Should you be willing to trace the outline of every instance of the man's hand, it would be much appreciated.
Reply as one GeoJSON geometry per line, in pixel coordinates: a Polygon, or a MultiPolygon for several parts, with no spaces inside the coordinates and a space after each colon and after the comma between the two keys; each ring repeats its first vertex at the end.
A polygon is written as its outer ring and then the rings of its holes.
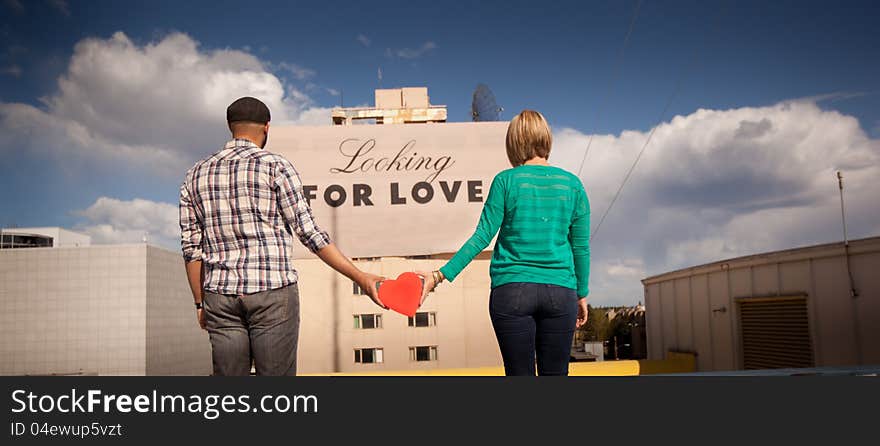
{"type": "Polygon", "coordinates": [[[588,318],[588,312],[587,303],[585,298],[578,300],[578,307],[576,323],[576,328],[580,328],[587,322],[588,318]]]}
{"type": "Polygon", "coordinates": [[[197,315],[197,320],[199,325],[202,330],[206,330],[206,324],[205,313],[203,308],[198,308],[200,309],[196,309],[197,315]]]}
{"type": "Polygon", "coordinates": [[[426,299],[428,294],[434,290],[437,284],[434,279],[434,276],[432,272],[419,271],[415,271],[415,273],[422,277],[424,282],[419,307],[423,304],[426,299]]]}
{"type": "Polygon", "coordinates": [[[330,243],[315,253],[323,262],[338,272],[344,275],[357,283],[362,290],[369,296],[371,300],[383,309],[387,309],[378,298],[378,293],[376,289],[376,283],[386,278],[379,276],[363,272],[353,265],[349,259],[343,255],[333,243],[330,243]]]}
{"type": "MultiPolygon", "coordinates": [[[[185,268],[188,281],[192,294],[194,302],[203,302],[203,298],[204,292],[203,288],[204,278],[204,271],[203,262],[200,260],[185,263],[185,268]]],[[[206,330],[204,309],[197,309],[197,319],[200,329],[206,330]]]]}
{"type": "Polygon", "coordinates": [[[364,272],[361,272],[356,279],[358,285],[376,305],[384,309],[388,309],[378,298],[378,292],[376,287],[376,283],[386,279],[380,276],[364,272]]]}

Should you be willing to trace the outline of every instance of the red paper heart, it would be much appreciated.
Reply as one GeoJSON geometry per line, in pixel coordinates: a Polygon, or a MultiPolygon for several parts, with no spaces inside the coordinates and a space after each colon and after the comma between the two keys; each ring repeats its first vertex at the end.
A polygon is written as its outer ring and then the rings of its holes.
{"type": "Polygon", "coordinates": [[[398,276],[397,280],[386,280],[382,281],[379,287],[378,298],[385,306],[397,312],[410,317],[414,317],[418,308],[420,303],[423,286],[422,280],[420,276],[411,272],[407,272],[398,276]]]}

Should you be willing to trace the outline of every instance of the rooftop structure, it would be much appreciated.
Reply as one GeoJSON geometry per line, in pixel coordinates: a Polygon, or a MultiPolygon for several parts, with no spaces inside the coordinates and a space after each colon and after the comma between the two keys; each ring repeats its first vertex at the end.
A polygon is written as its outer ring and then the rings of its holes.
{"type": "Polygon", "coordinates": [[[745,256],[682,269],[643,279],[647,320],[648,359],[663,359],[672,351],[696,353],[698,372],[763,369],[809,369],[817,367],[842,367],[847,370],[862,366],[877,368],[880,363],[880,346],[871,340],[880,339],[880,306],[877,299],[880,286],[876,272],[880,263],[880,236],[850,241],[848,250],[839,242],[745,256]]]}
{"type": "Polygon", "coordinates": [[[354,120],[374,120],[376,124],[438,123],[446,122],[447,116],[447,110],[445,105],[430,105],[427,87],[410,87],[394,89],[375,89],[375,107],[359,107],[345,108],[339,107],[332,110],[333,125],[352,125],[354,120]]]}
{"type": "Polygon", "coordinates": [[[4,228],[0,229],[0,249],[12,249],[27,248],[50,247],[58,248],[63,247],[84,247],[90,245],[91,239],[88,235],[83,234],[56,227],[31,227],[29,228],[4,228]]]}

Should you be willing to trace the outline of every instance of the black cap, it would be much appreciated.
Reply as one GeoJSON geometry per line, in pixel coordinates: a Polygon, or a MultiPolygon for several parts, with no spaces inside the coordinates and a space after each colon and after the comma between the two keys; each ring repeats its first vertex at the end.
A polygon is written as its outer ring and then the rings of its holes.
{"type": "Polygon", "coordinates": [[[271,120],[270,112],[267,106],[261,101],[252,97],[242,97],[233,102],[227,109],[227,122],[245,121],[265,124],[271,120]]]}

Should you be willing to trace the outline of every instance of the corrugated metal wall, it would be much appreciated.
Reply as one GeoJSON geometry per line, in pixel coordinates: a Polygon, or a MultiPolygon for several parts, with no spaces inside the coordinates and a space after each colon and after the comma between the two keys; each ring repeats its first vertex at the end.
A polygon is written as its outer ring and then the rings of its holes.
{"type": "Polygon", "coordinates": [[[698,371],[731,370],[744,368],[741,329],[737,301],[744,298],[805,295],[812,358],[816,366],[838,366],[880,363],[880,312],[880,237],[854,241],[850,243],[850,264],[859,297],[851,298],[842,245],[826,245],[759,255],[710,264],[644,279],[649,359],[664,359],[668,351],[688,351],[697,353],[698,371]]]}

